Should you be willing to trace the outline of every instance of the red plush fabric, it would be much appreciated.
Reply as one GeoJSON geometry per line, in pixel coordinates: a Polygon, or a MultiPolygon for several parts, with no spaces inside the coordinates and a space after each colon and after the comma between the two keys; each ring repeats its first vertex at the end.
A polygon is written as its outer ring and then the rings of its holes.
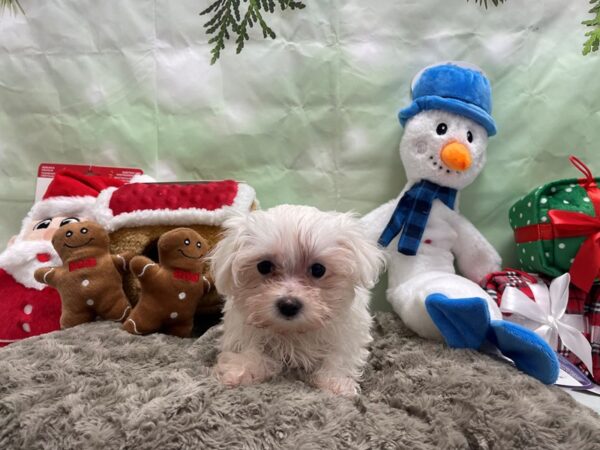
{"type": "Polygon", "coordinates": [[[115,216],[125,213],[144,210],[171,210],[195,208],[213,211],[233,204],[238,191],[238,182],[231,180],[214,182],[188,184],[168,183],[137,183],[127,184],[117,189],[111,196],[109,206],[115,216]]]}
{"type": "Polygon", "coordinates": [[[124,181],[118,179],[107,177],[92,175],[87,175],[68,170],[64,170],[56,175],[48,187],[43,197],[45,199],[56,197],[88,196],[97,197],[101,191],[109,187],[118,187],[124,185],[124,181]]]}
{"type": "Polygon", "coordinates": [[[61,302],[59,294],[54,288],[48,287],[40,291],[26,287],[16,281],[12,276],[0,268],[0,347],[19,340],[57,330],[60,328],[61,302]]]}

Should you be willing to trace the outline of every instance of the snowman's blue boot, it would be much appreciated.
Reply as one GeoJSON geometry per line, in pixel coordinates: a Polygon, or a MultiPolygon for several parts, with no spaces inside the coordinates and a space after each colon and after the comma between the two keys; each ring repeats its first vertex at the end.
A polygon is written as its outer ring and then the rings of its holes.
{"type": "Polygon", "coordinates": [[[471,298],[451,299],[440,293],[435,293],[428,296],[425,301],[426,308],[431,318],[450,347],[479,349],[486,338],[490,324],[490,319],[486,301],[480,298],[471,298]]]}

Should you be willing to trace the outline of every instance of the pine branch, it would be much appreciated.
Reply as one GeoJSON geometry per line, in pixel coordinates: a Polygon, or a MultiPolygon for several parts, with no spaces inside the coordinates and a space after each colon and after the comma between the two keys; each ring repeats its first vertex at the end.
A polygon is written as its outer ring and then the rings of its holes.
{"type": "Polygon", "coordinates": [[[302,1],[290,0],[247,0],[215,0],[199,15],[209,15],[209,19],[204,25],[207,35],[212,35],[208,42],[215,45],[211,50],[211,64],[215,63],[220,57],[221,51],[225,49],[225,43],[235,36],[236,50],[237,54],[243,50],[245,42],[249,40],[249,34],[248,29],[257,25],[262,32],[264,38],[276,39],[276,34],[264,19],[265,14],[274,14],[278,6],[281,11],[288,10],[304,9],[305,5],[302,1]],[[247,4],[247,8],[243,16],[240,12],[240,4],[247,4]]]}
{"type": "Polygon", "coordinates": [[[591,52],[595,52],[599,50],[600,44],[600,0],[590,0],[590,4],[594,5],[591,10],[588,12],[595,15],[595,17],[589,20],[583,21],[582,24],[593,29],[584,34],[588,37],[587,41],[584,43],[582,52],[584,56],[591,52]]]}
{"type": "MultiPolygon", "coordinates": [[[[488,6],[488,0],[474,0],[475,3],[479,3],[480,7],[482,4],[487,10],[488,6]]],[[[490,0],[491,2],[494,6],[498,6],[501,3],[503,3],[508,0],[490,0]]],[[[469,2],[469,0],[466,1],[469,2]]]]}
{"type": "Polygon", "coordinates": [[[0,0],[0,12],[7,10],[11,11],[14,14],[20,13],[25,14],[25,13],[18,0],[0,0]]]}

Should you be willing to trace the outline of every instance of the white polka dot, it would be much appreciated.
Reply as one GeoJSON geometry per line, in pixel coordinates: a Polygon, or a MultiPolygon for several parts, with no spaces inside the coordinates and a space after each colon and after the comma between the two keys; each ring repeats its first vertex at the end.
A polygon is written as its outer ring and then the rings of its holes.
{"type": "Polygon", "coordinates": [[[186,298],[186,294],[185,292],[181,292],[178,294],[178,298],[181,300],[184,300],[186,298]]]}
{"type": "Polygon", "coordinates": [[[571,265],[574,261],[574,258],[571,258],[570,261],[571,265]]]}
{"type": "Polygon", "coordinates": [[[92,299],[88,299],[87,301],[86,299],[86,304],[89,306],[93,306],[94,304],[94,300],[92,299]]]}
{"type": "Polygon", "coordinates": [[[524,248],[523,247],[522,251],[525,255],[526,252],[526,249],[524,248]]]}
{"type": "Polygon", "coordinates": [[[542,203],[540,204],[546,204],[548,201],[548,199],[544,197],[545,198],[541,198],[540,202],[542,203]]]}
{"type": "Polygon", "coordinates": [[[575,186],[577,185],[573,184],[568,185],[572,188],[577,187],[575,186]]]}
{"type": "Polygon", "coordinates": [[[585,202],[590,202],[590,199],[588,197],[584,197],[583,200],[585,202]]]}
{"type": "Polygon", "coordinates": [[[170,318],[173,319],[174,319],[178,317],[178,313],[177,312],[173,312],[170,314],[170,318]]]}
{"type": "Polygon", "coordinates": [[[29,323],[24,323],[22,324],[22,328],[25,332],[29,333],[31,332],[31,328],[29,323]]]}
{"type": "Polygon", "coordinates": [[[519,218],[523,218],[523,214],[521,212],[519,215],[519,218]]]}
{"type": "Polygon", "coordinates": [[[570,191],[571,193],[573,189],[571,188],[566,188],[565,191],[566,192],[570,193],[570,191]]]}
{"type": "Polygon", "coordinates": [[[541,219],[542,222],[547,222],[548,218],[545,216],[544,215],[541,219]]]}
{"type": "Polygon", "coordinates": [[[558,246],[559,249],[565,249],[566,245],[563,243],[559,243],[558,246]]]}
{"type": "Polygon", "coordinates": [[[545,252],[545,255],[548,259],[550,257],[550,253],[549,252],[545,252]]]}
{"type": "Polygon", "coordinates": [[[31,314],[33,308],[31,304],[27,304],[26,306],[25,304],[24,310],[23,308],[24,313],[28,315],[31,314]]]}
{"type": "Polygon", "coordinates": [[[531,256],[531,261],[535,261],[535,257],[533,256],[531,256]]]}
{"type": "Polygon", "coordinates": [[[530,208],[532,204],[530,203],[532,202],[528,202],[527,206],[530,208]]]}
{"type": "Polygon", "coordinates": [[[514,213],[516,211],[516,207],[513,207],[512,210],[514,213]]]}
{"type": "Polygon", "coordinates": [[[84,279],[81,284],[83,287],[87,287],[90,283],[89,280],[85,279],[84,279]]]}
{"type": "Polygon", "coordinates": [[[554,187],[552,187],[551,190],[551,192],[554,192],[552,193],[556,192],[556,188],[554,187]]]}
{"type": "Polygon", "coordinates": [[[522,258],[519,258],[519,261],[522,265],[523,263],[523,262],[522,258]]]}
{"type": "Polygon", "coordinates": [[[564,205],[565,204],[569,204],[569,201],[565,200],[563,200],[564,205]]]}
{"type": "Polygon", "coordinates": [[[531,221],[532,220],[527,220],[527,225],[530,225],[531,221]]]}

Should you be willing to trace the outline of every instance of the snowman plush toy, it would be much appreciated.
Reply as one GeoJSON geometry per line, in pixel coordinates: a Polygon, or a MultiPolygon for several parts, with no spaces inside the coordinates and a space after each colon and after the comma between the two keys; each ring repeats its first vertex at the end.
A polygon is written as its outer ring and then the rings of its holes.
{"type": "Polygon", "coordinates": [[[400,154],[408,180],[399,196],[369,213],[363,219],[371,235],[385,248],[388,265],[388,300],[406,325],[422,337],[443,340],[451,347],[499,351],[514,362],[517,368],[547,384],[555,383],[559,370],[557,356],[551,347],[532,331],[504,320],[496,302],[476,283],[487,274],[500,269],[501,258],[491,245],[473,225],[458,212],[458,192],[473,182],[485,165],[488,138],[497,132],[491,113],[491,90],[489,80],[479,68],[465,63],[452,62],[440,64],[423,69],[412,82],[412,104],[399,112],[399,119],[405,130],[400,145],[400,154]],[[455,262],[458,269],[462,276],[455,273],[455,262]]]}

